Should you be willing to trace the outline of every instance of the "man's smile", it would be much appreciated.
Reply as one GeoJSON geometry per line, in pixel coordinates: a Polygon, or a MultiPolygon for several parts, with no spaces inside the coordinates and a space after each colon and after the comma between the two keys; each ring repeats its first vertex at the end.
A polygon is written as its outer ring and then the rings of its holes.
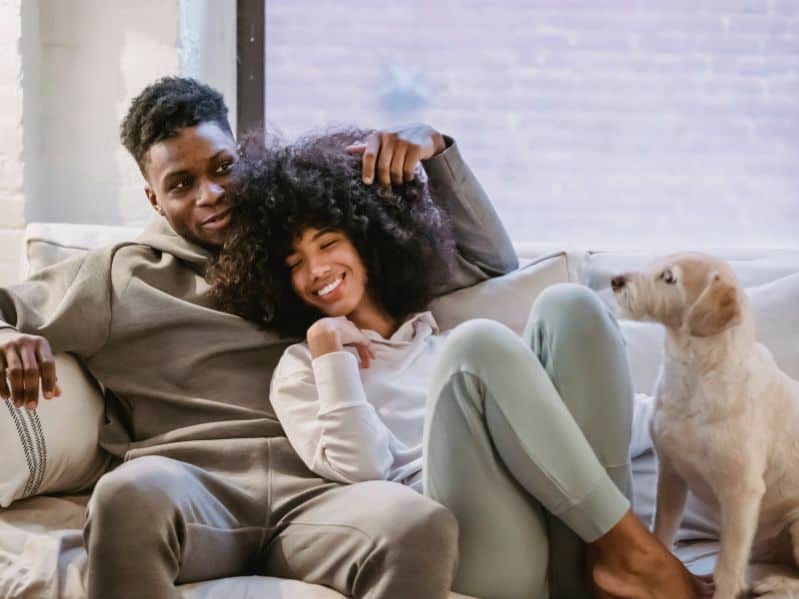
{"type": "Polygon", "coordinates": [[[225,228],[229,224],[231,208],[225,208],[206,218],[201,223],[201,227],[206,229],[217,230],[225,228]]]}

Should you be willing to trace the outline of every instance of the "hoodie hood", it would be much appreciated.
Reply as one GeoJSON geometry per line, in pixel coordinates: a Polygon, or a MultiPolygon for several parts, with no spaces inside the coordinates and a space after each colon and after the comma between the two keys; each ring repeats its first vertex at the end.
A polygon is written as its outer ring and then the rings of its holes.
{"type": "Polygon", "coordinates": [[[152,217],[142,233],[135,239],[139,243],[147,245],[159,251],[170,254],[186,262],[199,267],[197,271],[202,272],[213,255],[211,251],[190,242],[179,235],[174,231],[164,217],[156,215],[152,217]]]}

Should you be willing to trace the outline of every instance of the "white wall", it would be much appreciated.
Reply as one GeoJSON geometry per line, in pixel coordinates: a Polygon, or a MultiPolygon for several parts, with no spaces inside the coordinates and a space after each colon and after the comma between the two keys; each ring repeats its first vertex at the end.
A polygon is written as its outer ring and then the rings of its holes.
{"type": "Polygon", "coordinates": [[[148,83],[159,76],[178,73],[178,1],[137,0],[40,0],[41,60],[40,64],[42,100],[41,113],[41,189],[26,200],[26,216],[29,221],[54,221],[117,224],[141,221],[149,214],[135,165],[119,144],[119,123],[131,99],[148,83]],[[130,188],[138,186],[138,203],[131,202],[130,188]]]}
{"type": "Polygon", "coordinates": [[[21,47],[22,25],[22,11],[21,0],[0,0],[0,282],[11,280],[15,277],[24,222],[24,199],[23,150],[24,146],[23,109],[24,102],[22,85],[23,67],[21,47]]]}
{"type": "Polygon", "coordinates": [[[799,0],[601,0],[507,0],[500,2],[405,0],[361,1],[269,0],[266,5],[266,100],[268,121],[289,136],[337,122],[373,127],[427,121],[456,137],[463,154],[494,201],[513,239],[594,247],[619,246],[689,248],[737,245],[798,246],[799,237],[799,0]]]}
{"type": "Polygon", "coordinates": [[[235,107],[236,68],[235,31],[235,2],[203,0],[0,0],[0,285],[16,280],[24,223],[35,221],[143,225],[152,213],[143,193],[143,181],[136,165],[119,142],[119,125],[133,97],[159,76],[182,73],[202,79],[223,92],[230,106],[235,107]]]}

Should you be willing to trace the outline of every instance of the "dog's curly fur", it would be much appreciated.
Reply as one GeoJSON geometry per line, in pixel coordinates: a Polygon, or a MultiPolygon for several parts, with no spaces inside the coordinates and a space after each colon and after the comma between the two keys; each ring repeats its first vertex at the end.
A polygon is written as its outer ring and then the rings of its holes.
{"type": "MultiPolygon", "coordinates": [[[[679,525],[688,489],[708,504],[719,506],[721,525],[721,548],[714,576],[716,599],[732,599],[749,590],[744,574],[753,548],[771,550],[780,536],[790,535],[793,546],[792,561],[799,565],[799,385],[780,370],[766,348],[755,340],[754,324],[745,294],[728,263],[704,254],[680,254],[661,259],[649,273],[629,273],[613,278],[612,285],[623,316],[639,320],[651,320],[664,324],[667,332],[663,363],[656,388],[656,406],[651,425],[652,435],[660,463],[654,533],[669,547],[679,525]]],[[[753,592],[768,597],[784,597],[799,590],[799,580],[774,575],[754,585],[753,592]]]]}

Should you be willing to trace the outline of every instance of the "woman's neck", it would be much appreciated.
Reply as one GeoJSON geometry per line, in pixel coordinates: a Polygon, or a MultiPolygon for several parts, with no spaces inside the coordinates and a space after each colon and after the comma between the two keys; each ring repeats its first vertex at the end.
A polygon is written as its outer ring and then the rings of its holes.
{"type": "Polygon", "coordinates": [[[358,328],[364,330],[366,329],[373,330],[386,339],[390,338],[398,328],[398,322],[384,310],[373,302],[365,300],[351,313],[347,316],[358,328]]]}

